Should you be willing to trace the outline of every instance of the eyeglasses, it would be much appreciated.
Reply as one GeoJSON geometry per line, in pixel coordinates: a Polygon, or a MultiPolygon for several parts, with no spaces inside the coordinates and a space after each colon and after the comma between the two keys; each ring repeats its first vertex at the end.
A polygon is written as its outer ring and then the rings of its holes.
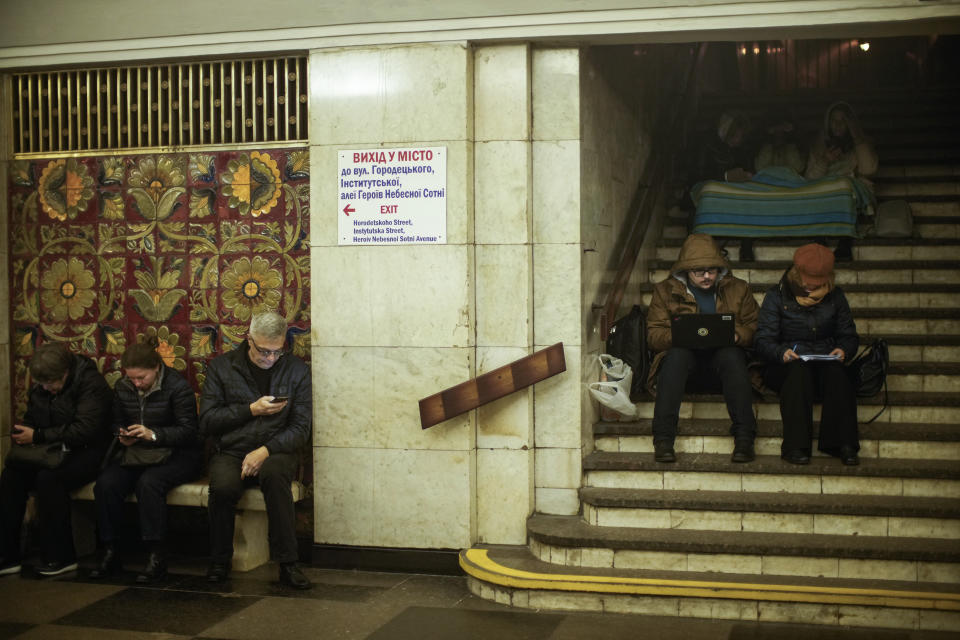
{"type": "Polygon", "coordinates": [[[256,344],[252,337],[248,334],[248,339],[250,343],[259,354],[265,357],[271,357],[280,358],[287,352],[286,345],[280,349],[274,350],[263,349],[256,344]]]}
{"type": "Polygon", "coordinates": [[[709,274],[714,276],[719,273],[719,268],[710,268],[706,269],[698,269],[690,270],[689,273],[697,277],[703,277],[709,274]]]}

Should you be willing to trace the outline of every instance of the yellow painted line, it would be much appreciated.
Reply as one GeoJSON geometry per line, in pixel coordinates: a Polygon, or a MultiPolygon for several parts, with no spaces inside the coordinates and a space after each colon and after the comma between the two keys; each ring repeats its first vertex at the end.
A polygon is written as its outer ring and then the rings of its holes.
{"type": "Polygon", "coordinates": [[[949,593],[776,584],[764,584],[640,578],[608,576],[573,575],[529,572],[504,566],[491,559],[487,549],[468,549],[460,553],[460,565],[467,574],[493,584],[517,588],[620,594],[625,595],[646,595],[743,599],[830,604],[843,604],[960,611],[960,593],[949,593]]]}

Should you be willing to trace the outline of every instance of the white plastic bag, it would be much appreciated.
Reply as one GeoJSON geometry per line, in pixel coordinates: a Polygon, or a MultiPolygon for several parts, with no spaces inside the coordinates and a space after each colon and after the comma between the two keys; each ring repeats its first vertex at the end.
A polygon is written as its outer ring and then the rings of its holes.
{"type": "Polygon", "coordinates": [[[630,395],[633,373],[629,365],[625,363],[620,359],[606,354],[599,355],[601,367],[601,376],[604,380],[588,384],[591,396],[604,406],[615,411],[625,417],[636,417],[636,407],[630,400],[630,395]]]}

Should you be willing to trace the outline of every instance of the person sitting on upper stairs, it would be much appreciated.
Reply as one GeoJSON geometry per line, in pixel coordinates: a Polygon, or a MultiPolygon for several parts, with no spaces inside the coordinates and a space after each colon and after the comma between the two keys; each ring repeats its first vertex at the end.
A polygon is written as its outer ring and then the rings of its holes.
{"type": "MultiPolygon", "coordinates": [[[[866,136],[851,106],[845,102],[839,101],[829,105],[824,118],[823,127],[811,144],[805,175],[805,179],[812,180],[828,176],[846,176],[857,180],[872,197],[874,185],[865,177],[874,175],[878,171],[879,160],[874,146],[866,136]]],[[[835,257],[839,260],[848,260],[852,258],[852,237],[841,238],[835,251],[835,257]]],[[[871,203],[867,208],[868,213],[872,211],[875,204],[871,203]]]]}
{"type": "Polygon", "coordinates": [[[834,285],[834,254],[822,244],[806,244],[795,251],[792,267],[788,269],[778,284],[768,290],[761,306],[754,344],[755,351],[768,364],[764,375],[766,384],[780,393],[780,407],[783,426],[782,458],[791,464],[810,464],[814,400],[819,396],[823,401],[818,442],[818,450],[840,458],[845,465],[857,465],[859,445],[855,389],[844,365],[846,358],[856,353],[859,339],[849,305],[842,290],[834,285]],[[808,359],[810,356],[830,356],[830,359],[808,359]]]}
{"type": "MultiPolygon", "coordinates": [[[[715,180],[731,182],[742,182],[750,180],[753,176],[754,146],[751,141],[751,121],[744,112],[732,109],[723,112],[719,118],[715,132],[703,144],[697,160],[696,175],[698,180],[715,180]]],[[[753,238],[742,238],[740,242],[739,259],[744,262],[753,262],[753,238]]]]}
{"type": "Polygon", "coordinates": [[[750,346],[757,323],[758,306],[751,293],[748,283],[731,275],[729,264],[710,235],[692,233],[683,243],[678,259],[671,268],[671,275],[655,286],[647,315],[648,345],[655,353],[647,385],[656,390],[653,424],[653,437],[656,462],[675,462],[674,442],[677,432],[680,406],[689,376],[697,371],[702,381],[721,387],[732,423],[731,432],[735,440],[732,462],[750,462],[755,458],[754,443],[757,427],[752,402],[752,387],[746,364],[745,348],[750,346]],[[714,313],[735,314],[735,344],[709,349],[691,349],[673,345],[671,319],[679,314],[714,313]]]}

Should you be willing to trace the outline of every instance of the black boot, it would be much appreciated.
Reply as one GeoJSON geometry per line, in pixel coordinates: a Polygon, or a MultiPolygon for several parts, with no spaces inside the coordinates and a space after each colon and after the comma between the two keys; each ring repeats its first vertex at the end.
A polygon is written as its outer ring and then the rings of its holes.
{"type": "Polygon", "coordinates": [[[841,237],[834,252],[835,260],[839,262],[850,262],[853,258],[852,250],[853,244],[853,238],[849,237],[841,237]]]}
{"type": "Polygon", "coordinates": [[[753,246],[753,238],[743,238],[740,240],[739,255],[739,262],[754,262],[755,258],[753,246]]]}
{"type": "Polygon", "coordinates": [[[88,577],[92,579],[101,579],[117,574],[121,569],[121,559],[115,543],[106,543],[97,566],[89,571],[88,577]]]}
{"type": "Polygon", "coordinates": [[[157,582],[163,580],[167,574],[167,565],[164,552],[158,545],[149,554],[146,566],[136,577],[136,582],[142,584],[148,584],[157,582]]]}

